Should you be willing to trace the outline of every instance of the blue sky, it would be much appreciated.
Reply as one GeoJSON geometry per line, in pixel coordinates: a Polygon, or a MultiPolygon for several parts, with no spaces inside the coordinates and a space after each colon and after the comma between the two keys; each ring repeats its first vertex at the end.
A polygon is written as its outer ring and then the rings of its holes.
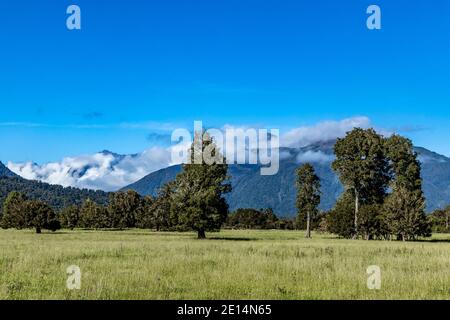
{"type": "Polygon", "coordinates": [[[159,139],[174,127],[192,128],[193,120],[201,120],[209,127],[227,124],[263,126],[285,130],[326,120],[336,120],[361,115],[369,117],[377,127],[397,130],[413,139],[414,143],[450,156],[450,2],[445,0],[423,1],[352,1],[246,0],[148,1],[136,0],[118,1],[82,0],[38,1],[6,0],[0,3],[0,161],[56,161],[65,156],[91,153],[105,149],[121,153],[134,153],[163,142],[159,139]],[[382,9],[382,30],[372,32],[366,28],[366,7],[377,3],[382,9]],[[69,31],[66,27],[66,7],[71,4],[79,5],[82,12],[82,31],[69,31]]]}

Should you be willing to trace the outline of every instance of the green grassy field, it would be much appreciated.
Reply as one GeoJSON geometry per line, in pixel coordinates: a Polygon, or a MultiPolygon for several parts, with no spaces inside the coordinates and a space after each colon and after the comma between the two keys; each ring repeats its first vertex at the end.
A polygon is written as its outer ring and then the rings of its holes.
{"type": "Polygon", "coordinates": [[[0,230],[0,299],[450,299],[450,235],[435,235],[431,241],[422,241],[410,243],[337,239],[329,235],[314,234],[312,239],[304,239],[304,232],[290,231],[225,231],[207,234],[208,240],[197,240],[194,233],[161,233],[139,230],[117,231],[63,231],[38,235],[31,231],[0,230]],[[66,268],[70,265],[80,266],[82,274],[81,290],[67,290],[66,285],[66,268]],[[366,285],[367,279],[366,268],[370,265],[379,265],[382,273],[382,286],[380,290],[369,290],[366,285]]]}

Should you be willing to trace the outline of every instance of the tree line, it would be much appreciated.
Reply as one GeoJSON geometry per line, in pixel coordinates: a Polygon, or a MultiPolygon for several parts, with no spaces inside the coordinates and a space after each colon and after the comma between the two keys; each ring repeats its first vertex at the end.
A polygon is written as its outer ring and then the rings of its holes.
{"type": "MultiPolygon", "coordinates": [[[[335,145],[335,159],[332,165],[345,189],[333,208],[327,212],[320,212],[318,208],[321,196],[321,184],[312,164],[307,163],[298,168],[296,181],[298,214],[296,220],[280,219],[269,209],[239,209],[230,214],[224,197],[231,189],[226,162],[220,163],[184,164],[183,169],[174,180],[162,186],[155,197],[149,196],[142,197],[135,191],[110,193],[107,204],[97,202],[89,198],[80,205],[72,203],[55,213],[52,207],[42,201],[28,199],[25,195],[16,191],[10,192],[4,203],[0,224],[4,228],[35,228],[38,233],[43,229],[56,230],[60,228],[92,228],[96,229],[111,228],[115,229],[136,228],[155,229],[159,231],[196,231],[198,238],[203,239],[208,231],[218,231],[221,227],[247,229],[306,229],[306,236],[311,238],[311,229],[333,233],[345,238],[414,240],[422,236],[429,236],[432,231],[449,231],[449,221],[450,209],[438,210],[427,218],[424,211],[425,204],[420,173],[420,165],[410,140],[397,135],[386,138],[371,129],[354,128],[343,138],[338,139],[335,145]]],[[[212,139],[197,134],[190,148],[191,160],[208,152],[210,159],[220,155],[212,139]]]]}
{"type": "MultiPolygon", "coordinates": [[[[338,139],[334,147],[335,159],[332,165],[345,189],[332,210],[323,216],[321,223],[323,228],[330,232],[346,238],[414,240],[421,236],[426,237],[431,235],[431,225],[425,214],[425,200],[422,189],[421,168],[411,141],[398,135],[393,135],[386,138],[371,129],[354,128],[343,138],[338,139]]],[[[307,237],[310,236],[309,221],[317,216],[320,199],[320,179],[315,175],[313,167],[307,164],[298,169],[297,176],[298,193],[297,198],[298,222],[307,219],[307,237]]]]}
{"type": "Polygon", "coordinates": [[[88,198],[80,207],[73,204],[64,208],[56,215],[53,209],[43,201],[30,200],[23,194],[16,191],[10,192],[4,202],[1,223],[2,228],[35,228],[38,233],[43,229],[56,230],[60,228],[91,228],[98,229],[109,228],[120,229],[137,227],[142,228],[150,228],[158,230],[173,230],[180,231],[193,230],[197,232],[198,238],[202,239],[206,237],[206,231],[218,231],[226,221],[228,214],[228,206],[223,195],[231,191],[231,185],[227,175],[228,167],[226,163],[200,164],[193,164],[196,157],[203,157],[203,153],[207,153],[213,157],[220,158],[213,141],[207,137],[197,134],[190,149],[191,159],[191,164],[184,164],[182,172],[178,174],[175,180],[164,185],[159,191],[156,197],[147,196],[142,198],[136,191],[131,191],[111,193],[107,205],[102,205],[88,198]]]}

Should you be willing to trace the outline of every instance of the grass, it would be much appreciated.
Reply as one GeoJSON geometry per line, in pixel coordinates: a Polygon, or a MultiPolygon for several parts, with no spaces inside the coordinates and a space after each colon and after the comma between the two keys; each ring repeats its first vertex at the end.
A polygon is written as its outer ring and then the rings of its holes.
{"type": "Polygon", "coordinates": [[[448,299],[450,295],[450,235],[435,235],[431,241],[405,242],[393,242],[338,239],[330,235],[313,234],[313,239],[304,239],[304,232],[290,231],[225,231],[207,234],[207,240],[197,240],[195,233],[162,233],[139,230],[115,231],[88,231],[82,230],[35,234],[31,231],[0,230],[0,299],[448,299]],[[67,290],[66,285],[66,268],[70,265],[80,266],[82,273],[81,290],[67,290]],[[382,285],[380,290],[369,290],[366,285],[367,279],[366,268],[370,265],[379,265],[382,273],[382,285]]]}

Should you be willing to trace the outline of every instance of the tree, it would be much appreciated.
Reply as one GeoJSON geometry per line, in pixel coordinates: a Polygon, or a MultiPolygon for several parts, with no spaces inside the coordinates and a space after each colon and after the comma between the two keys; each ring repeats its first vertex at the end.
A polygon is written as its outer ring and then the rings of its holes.
{"type": "Polygon", "coordinates": [[[110,194],[110,199],[108,207],[108,210],[110,218],[111,227],[114,228],[119,228],[119,229],[135,227],[136,221],[136,217],[141,206],[141,198],[137,191],[129,190],[125,192],[118,192],[110,194]]]}
{"type": "Polygon", "coordinates": [[[211,164],[206,164],[204,155],[208,154],[217,159],[221,157],[220,153],[211,138],[206,134],[196,133],[195,137],[190,150],[191,159],[191,163],[183,165],[183,171],[175,178],[175,186],[171,202],[171,213],[176,214],[180,225],[189,229],[197,231],[198,238],[202,239],[206,237],[205,232],[219,230],[221,226],[225,221],[228,214],[228,206],[223,195],[231,190],[231,185],[225,181],[228,180],[227,172],[228,164],[215,162],[211,164]]]}
{"type": "Polygon", "coordinates": [[[346,190],[340,197],[333,208],[326,216],[327,218],[327,230],[328,232],[336,234],[341,237],[346,238],[350,238],[354,236],[355,232],[354,215],[355,209],[355,205],[354,196],[352,190],[346,190]]]}
{"type": "Polygon", "coordinates": [[[175,186],[173,182],[169,182],[162,187],[158,192],[158,196],[155,200],[152,206],[153,220],[154,225],[157,231],[166,229],[170,229],[179,225],[178,216],[178,210],[171,210],[172,202],[172,197],[174,194],[174,190],[175,186]]]}
{"type": "Polygon", "coordinates": [[[394,182],[396,186],[402,186],[410,190],[421,190],[422,184],[420,163],[417,158],[417,153],[414,151],[412,141],[399,135],[393,135],[387,139],[385,143],[387,156],[391,163],[394,173],[394,182]]]}
{"type": "Polygon", "coordinates": [[[321,193],[320,188],[321,186],[319,177],[315,173],[313,166],[310,163],[305,164],[297,170],[297,199],[296,203],[298,211],[297,222],[298,226],[306,216],[306,237],[311,238],[311,220],[318,214],[318,206],[320,203],[320,195],[321,193]]]}
{"type": "Polygon", "coordinates": [[[412,142],[408,139],[397,135],[392,135],[386,142],[386,152],[391,162],[395,177],[391,185],[392,192],[386,200],[384,207],[384,215],[387,227],[392,235],[397,235],[397,238],[404,240],[414,240],[419,236],[431,236],[430,229],[425,213],[425,198],[422,190],[421,167],[413,148],[412,142]]]}
{"type": "Polygon", "coordinates": [[[374,203],[376,204],[365,204],[361,206],[359,214],[359,233],[364,239],[369,240],[377,238],[387,238],[388,230],[385,223],[382,212],[383,212],[383,206],[380,204],[374,203]]]}
{"type": "Polygon", "coordinates": [[[336,159],[332,164],[332,168],[337,172],[342,183],[347,190],[352,190],[354,198],[354,231],[353,238],[358,237],[358,215],[361,202],[368,203],[382,203],[391,177],[391,172],[388,160],[385,155],[384,142],[383,138],[372,129],[366,129],[356,128],[351,131],[343,138],[338,139],[334,148],[336,159]]]}
{"type": "Polygon", "coordinates": [[[228,227],[242,229],[275,229],[281,226],[279,224],[280,222],[276,216],[271,208],[258,210],[250,208],[240,208],[228,216],[226,224],[228,227]]]}
{"type": "Polygon", "coordinates": [[[29,200],[25,203],[26,221],[25,227],[30,228],[36,228],[36,233],[40,234],[42,229],[47,229],[53,231],[60,229],[60,224],[52,208],[46,203],[42,201],[33,200],[29,200]]]}
{"type": "Polygon", "coordinates": [[[108,214],[108,210],[104,207],[100,205],[89,199],[87,199],[83,204],[81,208],[80,215],[80,225],[85,228],[95,228],[93,229],[110,228],[111,224],[110,218],[108,214]]]}
{"type": "Polygon", "coordinates": [[[71,205],[61,210],[59,218],[60,218],[61,227],[66,228],[73,230],[74,228],[78,227],[80,218],[80,209],[79,207],[75,205],[71,205]]]}
{"type": "Polygon", "coordinates": [[[154,200],[152,196],[149,195],[144,197],[141,200],[140,205],[137,209],[136,219],[135,224],[137,228],[148,229],[150,229],[154,227],[153,220],[153,211],[152,207],[154,202],[154,200]]]}
{"type": "Polygon", "coordinates": [[[14,228],[19,229],[26,228],[26,213],[25,206],[27,199],[25,195],[21,193],[16,191],[11,191],[8,195],[3,205],[3,214],[2,218],[1,223],[2,228],[14,228]]]}
{"type": "Polygon", "coordinates": [[[425,200],[422,193],[418,191],[412,191],[400,185],[395,187],[394,191],[388,196],[384,205],[385,214],[385,222],[389,230],[391,235],[396,235],[398,240],[416,240],[418,236],[430,236],[431,229],[428,223],[424,212],[425,204],[425,200]]]}
{"type": "Polygon", "coordinates": [[[450,232],[450,206],[448,206],[444,209],[439,209],[434,211],[429,217],[429,221],[433,229],[433,232],[439,232],[446,233],[450,232]]]}
{"type": "Polygon", "coordinates": [[[10,193],[5,201],[3,210],[4,214],[2,218],[2,228],[14,228],[18,229],[35,228],[37,233],[41,233],[42,229],[47,229],[53,231],[60,229],[60,224],[52,208],[46,203],[42,201],[33,200],[29,200],[20,192],[14,191],[10,193]]]}

